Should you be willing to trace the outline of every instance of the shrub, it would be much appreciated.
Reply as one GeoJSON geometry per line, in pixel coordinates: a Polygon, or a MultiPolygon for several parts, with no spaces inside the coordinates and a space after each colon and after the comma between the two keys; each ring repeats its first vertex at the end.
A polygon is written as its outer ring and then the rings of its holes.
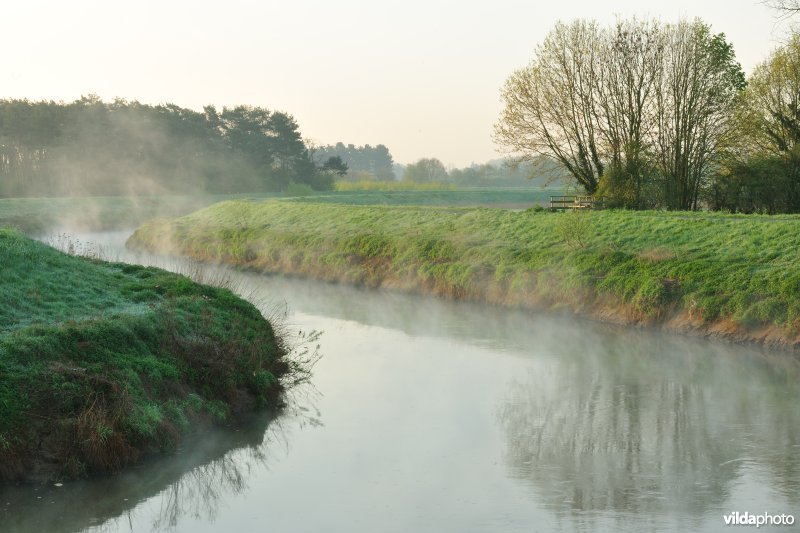
{"type": "Polygon", "coordinates": [[[582,249],[586,248],[591,228],[591,214],[589,211],[580,209],[573,209],[565,213],[559,215],[556,221],[555,228],[557,234],[569,246],[582,249]]]}

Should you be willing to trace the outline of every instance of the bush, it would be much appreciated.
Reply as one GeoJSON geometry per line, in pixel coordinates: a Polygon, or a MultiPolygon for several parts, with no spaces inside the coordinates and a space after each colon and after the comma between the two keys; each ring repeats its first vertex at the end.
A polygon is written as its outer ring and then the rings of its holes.
{"type": "Polygon", "coordinates": [[[556,234],[568,245],[577,248],[585,249],[590,235],[591,225],[591,214],[588,210],[582,209],[573,209],[558,216],[555,225],[556,234]]]}

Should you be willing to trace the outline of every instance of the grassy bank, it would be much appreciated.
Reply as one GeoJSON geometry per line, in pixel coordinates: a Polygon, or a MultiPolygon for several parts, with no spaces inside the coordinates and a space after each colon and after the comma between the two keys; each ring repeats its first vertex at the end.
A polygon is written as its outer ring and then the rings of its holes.
{"type": "Polygon", "coordinates": [[[8,229],[0,229],[0,301],[5,302],[0,309],[0,480],[74,477],[119,469],[150,453],[174,448],[184,435],[199,425],[224,422],[237,413],[279,402],[280,376],[288,370],[280,340],[257,309],[228,290],[196,284],[185,277],[157,269],[72,257],[8,229]]]}
{"type": "Polygon", "coordinates": [[[129,241],[129,246],[186,255],[205,261],[218,261],[264,271],[287,273],[372,286],[383,286],[517,307],[566,309],[602,319],[626,323],[659,325],[667,329],[796,347],[800,330],[800,217],[733,216],[725,214],[603,211],[582,213],[520,212],[492,209],[358,206],[240,201],[217,204],[179,219],[152,222],[139,229],[129,241]]]}

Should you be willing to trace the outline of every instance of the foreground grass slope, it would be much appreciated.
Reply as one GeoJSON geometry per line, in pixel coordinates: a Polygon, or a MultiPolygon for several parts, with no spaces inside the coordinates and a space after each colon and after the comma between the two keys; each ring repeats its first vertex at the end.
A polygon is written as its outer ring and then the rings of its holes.
{"type": "Polygon", "coordinates": [[[72,257],[8,229],[0,229],[0,410],[0,479],[41,479],[78,476],[121,468],[146,454],[175,447],[182,435],[195,425],[224,421],[234,413],[278,402],[279,378],[287,369],[283,349],[272,328],[256,308],[227,290],[197,284],[185,277],[157,269],[72,257]]]}
{"type": "Polygon", "coordinates": [[[669,329],[719,335],[734,339],[797,346],[800,329],[800,218],[793,216],[772,217],[695,213],[599,211],[587,213],[515,212],[493,209],[357,206],[238,201],[220,203],[176,220],[154,221],[138,229],[128,245],[160,252],[185,254],[204,261],[218,261],[264,271],[289,273],[370,286],[386,286],[504,305],[534,308],[563,308],[604,319],[628,323],[659,324],[669,329]]]}

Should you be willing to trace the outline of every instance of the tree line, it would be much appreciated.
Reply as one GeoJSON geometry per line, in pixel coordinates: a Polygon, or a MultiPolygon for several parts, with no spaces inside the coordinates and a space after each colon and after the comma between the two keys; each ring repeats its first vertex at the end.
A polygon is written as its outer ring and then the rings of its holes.
{"type": "Polygon", "coordinates": [[[543,157],[537,157],[530,161],[523,161],[517,162],[499,159],[480,164],[474,164],[461,168],[455,168],[447,169],[443,163],[437,158],[423,158],[403,167],[402,180],[407,182],[424,183],[436,182],[446,184],[450,184],[460,187],[516,187],[556,185],[563,185],[566,176],[562,166],[550,159],[543,157]]]}
{"type": "Polygon", "coordinates": [[[153,106],[119,99],[107,104],[95,96],[87,96],[70,103],[20,100],[0,100],[0,196],[111,195],[181,193],[228,193],[284,190],[291,182],[302,183],[316,189],[332,189],[335,173],[315,164],[292,115],[258,107],[242,106],[218,109],[208,105],[200,112],[170,104],[153,106]]]}
{"type": "Polygon", "coordinates": [[[312,150],[314,159],[318,164],[322,164],[326,161],[337,158],[347,167],[341,178],[350,181],[362,181],[366,180],[391,181],[395,179],[393,158],[388,148],[384,144],[379,144],[374,147],[368,144],[361,146],[339,142],[334,145],[325,145],[312,150]]]}
{"type": "Polygon", "coordinates": [[[710,26],[700,20],[665,23],[653,20],[627,19],[607,28],[588,20],[557,24],[538,47],[531,63],[510,76],[502,90],[503,110],[495,128],[495,140],[525,161],[544,156],[560,163],[588,194],[604,194],[614,206],[632,208],[697,209],[703,207],[745,212],[800,211],[800,48],[797,36],[770,56],[746,78],[724,33],[712,33],[710,26]]]}

